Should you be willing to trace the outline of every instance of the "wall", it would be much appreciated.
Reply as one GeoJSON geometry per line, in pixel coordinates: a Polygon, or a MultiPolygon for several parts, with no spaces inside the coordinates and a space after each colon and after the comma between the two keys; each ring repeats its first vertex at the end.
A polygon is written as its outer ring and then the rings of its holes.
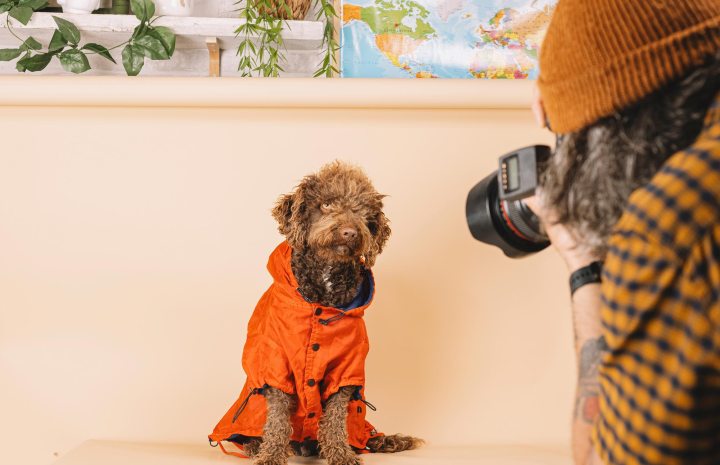
{"type": "Polygon", "coordinates": [[[362,165],[386,198],[394,234],[376,266],[378,296],[366,318],[372,346],[368,362],[368,398],[380,409],[369,418],[386,432],[414,433],[436,444],[504,443],[555,444],[567,442],[574,372],[566,274],[558,258],[549,251],[517,262],[471,239],[464,220],[465,193],[475,182],[495,168],[498,156],[518,146],[552,140],[549,134],[536,128],[525,105],[529,99],[529,84],[358,81],[333,83],[327,96],[315,80],[277,84],[198,80],[60,80],[5,78],[0,83],[0,121],[4,136],[0,157],[0,374],[0,464],[42,465],[89,438],[166,442],[202,442],[238,394],[244,380],[240,360],[247,319],[269,280],[264,267],[269,253],[281,239],[268,212],[279,194],[289,191],[301,176],[338,157],[362,165]],[[228,92],[224,102],[211,100],[219,85],[228,92]],[[294,88],[286,106],[276,97],[294,88]]]}

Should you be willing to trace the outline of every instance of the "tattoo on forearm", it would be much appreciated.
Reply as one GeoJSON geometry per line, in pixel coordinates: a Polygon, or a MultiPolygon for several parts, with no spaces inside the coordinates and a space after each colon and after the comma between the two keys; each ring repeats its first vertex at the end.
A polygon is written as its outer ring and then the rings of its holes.
{"type": "Polygon", "coordinates": [[[579,358],[578,377],[578,384],[577,389],[574,415],[575,419],[580,419],[588,423],[593,423],[598,415],[599,409],[599,386],[598,371],[602,355],[609,349],[603,336],[596,339],[591,339],[585,342],[580,350],[579,358]]]}

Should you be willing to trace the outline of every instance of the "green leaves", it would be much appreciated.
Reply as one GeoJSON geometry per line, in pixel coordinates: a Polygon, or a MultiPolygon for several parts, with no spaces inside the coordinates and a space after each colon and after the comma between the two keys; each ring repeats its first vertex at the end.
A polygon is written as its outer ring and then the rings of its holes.
{"type": "MultiPolygon", "coordinates": [[[[253,76],[276,77],[284,70],[283,66],[286,61],[286,51],[284,42],[283,31],[289,27],[288,19],[303,19],[294,17],[291,2],[287,0],[250,0],[240,3],[239,12],[240,19],[244,20],[235,31],[236,35],[240,40],[237,51],[239,58],[238,71],[244,76],[253,76]]],[[[324,19],[329,26],[324,32],[325,58],[318,66],[316,76],[325,75],[329,76],[337,72],[336,61],[337,42],[334,38],[335,33],[334,20],[338,15],[331,0],[314,0],[319,19],[324,19]]]]}
{"type": "Polygon", "coordinates": [[[53,18],[58,27],[59,30],[64,39],[69,43],[73,45],[77,45],[79,43],[81,35],[77,27],[71,22],[57,16],[53,16],[53,18]]]}
{"type": "Polygon", "coordinates": [[[90,65],[85,54],[79,50],[75,49],[69,49],[59,54],[58,57],[63,68],[67,71],[76,74],[82,73],[90,69],[90,65]]]}
{"type": "Polygon", "coordinates": [[[15,6],[10,9],[8,14],[17,20],[24,25],[27,25],[34,12],[32,8],[27,6],[15,6]]]}
{"type": "Polygon", "coordinates": [[[150,0],[130,0],[131,7],[135,15],[141,22],[145,22],[150,20],[154,16],[155,12],[155,7],[154,3],[150,0]]]}
{"type": "MultiPolygon", "coordinates": [[[[139,74],[144,65],[144,61],[145,57],[155,60],[166,60],[171,58],[175,50],[176,40],[176,36],[169,28],[161,26],[152,26],[146,18],[135,29],[128,45],[123,49],[122,56],[123,65],[128,75],[133,76],[139,74]]],[[[152,9],[140,14],[154,14],[154,6],[151,1],[152,9]]],[[[134,12],[137,11],[133,5],[134,12]]],[[[141,0],[136,1],[142,3],[141,0]]]]}
{"type": "Polygon", "coordinates": [[[53,34],[48,49],[49,52],[54,52],[62,49],[67,45],[67,41],[61,33],[60,31],[56,29],[53,34]]]}
{"type": "MultiPolygon", "coordinates": [[[[26,38],[18,48],[0,49],[0,61],[10,61],[19,58],[16,64],[16,69],[21,72],[41,71],[46,68],[55,55],[65,71],[79,74],[91,69],[88,56],[92,54],[97,54],[110,61],[116,63],[108,48],[98,43],[87,43],[80,48],[81,32],[73,23],[59,16],[52,16],[57,27],[54,31],[46,52],[42,52],[43,45],[33,37],[26,38]]],[[[128,41],[113,48],[125,45],[122,54],[123,65],[128,75],[135,76],[143,69],[145,57],[155,60],[166,60],[171,58],[174,53],[176,45],[176,37],[171,29],[161,26],[153,26],[150,21],[155,13],[155,6],[152,0],[130,0],[134,12],[140,22],[128,41]]],[[[34,11],[47,6],[47,0],[0,0],[0,13],[7,11],[9,15],[24,24],[28,23],[34,11]]]]}
{"type": "Polygon", "coordinates": [[[23,53],[20,49],[0,49],[0,61],[11,61],[18,57],[23,53]]]}
{"type": "Polygon", "coordinates": [[[81,50],[89,50],[105,58],[114,63],[117,63],[112,56],[107,48],[99,44],[93,43],[88,43],[81,48],[81,50]]]}
{"type": "Polygon", "coordinates": [[[17,62],[16,67],[17,71],[23,72],[27,71],[34,72],[41,71],[47,67],[52,58],[53,54],[49,53],[45,53],[33,55],[30,55],[29,52],[24,57],[17,62]]]}
{"type": "Polygon", "coordinates": [[[47,6],[47,0],[20,0],[18,4],[19,6],[24,7],[28,7],[36,11],[41,9],[47,6]]]}
{"type": "Polygon", "coordinates": [[[14,18],[24,25],[27,25],[35,10],[38,10],[47,6],[47,0],[6,0],[4,1],[0,1],[0,13],[8,12],[10,17],[14,18]]]}
{"type": "Polygon", "coordinates": [[[144,55],[145,51],[142,47],[131,44],[129,44],[123,49],[122,56],[123,65],[128,76],[137,76],[144,65],[144,55]]]}
{"type": "Polygon", "coordinates": [[[35,50],[39,50],[42,48],[42,44],[32,37],[28,37],[20,47],[20,50],[24,51],[35,50]]]}
{"type": "Polygon", "coordinates": [[[174,33],[169,28],[162,26],[156,26],[151,28],[149,34],[161,42],[167,52],[168,56],[172,56],[174,54],[176,42],[176,37],[174,33]]]}
{"type": "Polygon", "coordinates": [[[144,35],[134,41],[135,46],[140,47],[144,50],[144,55],[153,60],[165,60],[169,58],[169,56],[163,44],[157,39],[149,35],[144,35]]]}
{"type": "Polygon", "coordinates": [[[331,1],[327,0],[317,0],[321,7],[318,12],[316,19],[320,20],[325,19],[325,25],[323,35],[323,44],[325,47],[325,53],[320,65],[314,77],[324,76],[329,77],[339,74],[337,63],[337,53],[340,49],[340,45],[335,38],[335,23],[334,18],[337,18],[337,13],[331,1]]]}

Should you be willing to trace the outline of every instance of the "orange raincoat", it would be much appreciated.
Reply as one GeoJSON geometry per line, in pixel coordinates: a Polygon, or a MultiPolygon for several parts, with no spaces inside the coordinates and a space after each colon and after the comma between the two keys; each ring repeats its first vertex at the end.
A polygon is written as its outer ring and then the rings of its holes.
{"type": "Polygon", "coordinates": [[[365,419],[366,403],[363,396],[365,381],[364,365],[369,346],[365,325],[362,318],[374,295],[374,283],[372,274],[368,269],[366,283],[369,297],[356,308],[345,310],[307,302],[298,291],[298,284],[291,270],[291,248],[287,242],[282,242],[271,255],[267,267],[274,281],[261,298],[249,322],[247,338],[241,362],[248,377],[240,396],[216,426],[209,438],[211,442],[231,441],[241,449],[249,437],[261,437],[266,417],[265,397],[261,394],[264,387],[271,386],[297,397],[297,408],[291,419],[293,430],[291,441],[317,440],[318,426],[324,402],[342,386],[358,386],[357,390],[348,407],[347,427],[350,445],[361,451],[365,450],[368,439],[380,435],[365,419]]]}

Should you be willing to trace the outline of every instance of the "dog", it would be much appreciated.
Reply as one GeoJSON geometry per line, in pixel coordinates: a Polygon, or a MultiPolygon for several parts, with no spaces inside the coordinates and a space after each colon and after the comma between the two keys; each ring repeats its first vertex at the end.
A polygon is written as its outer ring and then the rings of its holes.
{"type": "Polygon", "coordinates": [[[243,354],[243,366],[248,378],[239,398],[218,424],[209,438],[211,443],[232,442],[259,465],[285,465],[291,455],[320,456],[331,465],[358,465],[362,463],[357,454],[371,452],[397,452],[419,447],[423,442],[415,437],[379,433],[365,418],[367,408],[375,409],[364,397],[364,364],[369,347],[363,314],[372,301],[375,285],[371,270],[392,232],[383,210],[383,198],[360,168],[336,161],[305,177],[291,193],[281,196],[272,212],[286,241],[274,250],[267,265],[274,282],[260,300],[248,325],[248,335],[243,354]]]}

